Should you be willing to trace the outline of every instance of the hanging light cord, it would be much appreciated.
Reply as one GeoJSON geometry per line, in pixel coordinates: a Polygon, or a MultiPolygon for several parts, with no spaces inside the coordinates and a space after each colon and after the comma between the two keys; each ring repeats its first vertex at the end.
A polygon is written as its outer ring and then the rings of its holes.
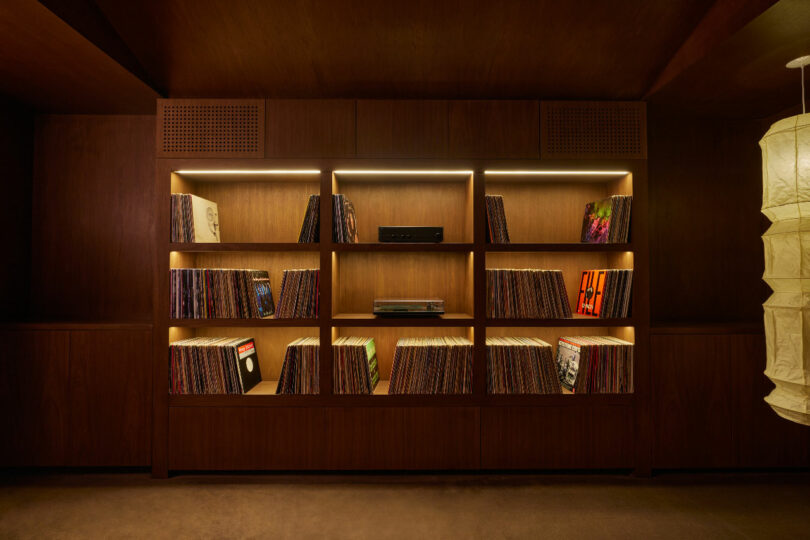
{"type": "Polygon", "coordinates": [[[800,71],[801,75],[801,79],[802,101],[802,114],[805,114],[806,111],[805,106],[805,84],[804,69],[804,65],[802,65],[800,71]]]}

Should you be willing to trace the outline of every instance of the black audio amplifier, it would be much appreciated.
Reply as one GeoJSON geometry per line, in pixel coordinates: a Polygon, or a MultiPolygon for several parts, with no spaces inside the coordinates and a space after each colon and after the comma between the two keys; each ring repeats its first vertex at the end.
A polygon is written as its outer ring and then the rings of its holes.
{"type": "Polygon", "coordinates": [[[443,227],[417,226],[380,226],[378,229],[378,242],[398,242],[437,243],[443,241],[443,227]]]}

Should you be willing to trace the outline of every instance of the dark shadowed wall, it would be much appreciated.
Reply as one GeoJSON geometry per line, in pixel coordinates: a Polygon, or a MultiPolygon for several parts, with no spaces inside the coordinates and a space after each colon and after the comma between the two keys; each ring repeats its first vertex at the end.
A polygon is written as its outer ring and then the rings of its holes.
{"type": "Polygon", "coordinates": [[[23,105],[0,95],[0,163],[2,167],[0,178],[3,194],[3,204],[0,213],[0,226],[6,246],[6,256],[0,266],[0,305],[4,306],[0,313],[0,320],[17,320],[26,317],[30,282],[31,216],[34,116],[34,112],[23,105]]]}
{"type": "Polygon", "coordinates": [[[154,116],[110,116],[44,115],[38,117],[36,125],[33,209],[32,309],[39,318],[70,320],[147,321],[152,317],[153,200],[155,137],[154,116]]]}
{"type": "Polygon", "coordinates": [[[762,320],[762,304],[769,290],[761,279],[764,267],[760,237],[768,220],[760,216],[761,196],[761,161],[758,141],[764,132],[761,122],[691,117],[677,111],[649,106],[649,149],[651,269],[651,318],[654,323],[756,322],[762,320]]]}

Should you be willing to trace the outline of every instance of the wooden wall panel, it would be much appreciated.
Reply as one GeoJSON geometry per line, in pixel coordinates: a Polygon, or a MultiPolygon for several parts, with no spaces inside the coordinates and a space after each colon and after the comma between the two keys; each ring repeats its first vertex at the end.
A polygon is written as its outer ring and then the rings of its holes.
{"type": "Polygon", "coordinates": [[[764,335],[760,333],[712,333],[696,334],[652,335],[653,412],[655,429],[654,452],[654,468],[810,467],[810,429],[778,417],[763,400],[774,386],[763,374],[766,361],[764,335]]]}
{"type": "Polygon", "coordinates": [[[535,101],[464,100],[466,101],[451,101],[449,107],[449,157],[466,158],[521,158],[540,159],[539,134],[540,130],[539,103],[535,101]]]}
{"type": "Polygon", "coordinates": [[[653,424],[654,428],[653,455],[653,466],[657,468],[704,467],[728,467],[734,464],[733,430],[732,423],[737,413],[732,399],[735,356],[744,354],[732,336],[655,336],[651,337],[653,424]]]}
{"type": "Polygon", "coordinates": [[[247,408],[231,407],[221,408],[171,407],[169,411],[168,467],[173,470],[223,470],[280,469],[303,470],[324,468],[326,447],[327,409],[306,407],[294,408],[247,408]]]}
{"type": "Polygon", "coordinates": [[[358,100],[357,105],[357,156],[369,158],[441,158],[447,156],[448,136],[448,102],[443,100],[358,100]]]}
{"type": "Polygon", "coordinates": [[[215,470],[288,469],[293,470],[334,469],[453,469],[477,467],[478,414],[476,408],[335,408],[171,407],[169,422],[169,468],[173,470],[211,469],[215,470]]]}
{"type": "Polygon", "coordinates": [[[7,466],[60,466],[66,463],[68,441],[72,435],[69,428],[69,391],[69,334],[65,331],[0,331],[0,341],[3,345],[3,353],[0,357],[0,406],[3,411],[0,421],[0,428],[3,434],[0,450],[0,464],[7,466]]]}
{"type": "Polygon", "coordinates": [[[606,405],[602,406],[497,407],[481,408],[481,467],[485,469],[498,469],[633,468],[634,452],[633,420],[632,407],[606,405]]]}
{"type": "Polygon", "coordinates": [[[753,322],[762,320],[762,302],[767,298],[769,289],[761,279],[764,268],[761,235],[769,222],[761,214],[761,156],[757,142],[765,130],[756,122],[732,121],[687,116],[678,111],[649,107],[650,248],[651,319],[655,322],[680,322],[693,324],[707,322],[753,322]]]}
{"type": "Polygon", "coordinates": [[[387,407],[375,408],[363,407],[353,408],[346,407],[329,409],[329,451],[328,462],[331,467],[350,470],[399,469],[474,469],[479,467],[479,409],[472,407],[387,407]]]}
{"type": "Polygon", "coordinates": [[[778,416],[763,399],[775,386],[763,373],[766,361],[764,334],[754,335],[736,336],[745,354],[734,360],[734,371],[737,378],[734,385],[737,390],[735,403],[737,428],[735,434],[738,467],[810,467],[810,428],[786,420],[778,416]]]}
{"type": "Polygon", "coordinates": [[[0,305],[4,306],[0,313],[0,320],[20,320],[27,316],[30,280],[32,180],[34,129],[34,113],[26,107],[13,101],[0,98],[0,161],[3,165],[3,172],[0,176],[4,202],[3,210],[0,214],[0,225],[6,245],[6,253],[14,255],[5,257],[0,269],[0,305]]]}
{"type": "Polygon", "coordinates": [[[355,100],[266,100],[266,158],[278,157],[283,158],[294,157],[355,157],[356,123],[355,100]]]}
{"type": "Polygon", "coordinates": [[[32,315],[41,319],[143,321],[150,320],[152,315],[152,259],[154,235],[152,189],[155,171],[155,120],[153,116],[49,116],[38,117],[36,132],[33,198],[32,263],[32,315]]]}
{"type": "Polygon", "coordinates": [[[152,331],[91,331],[70,332],[70,397],[68,411],[70,418],[70,443],[68,464],[75,466],[148,466],[151,458],[152,380],[152,331]]]}

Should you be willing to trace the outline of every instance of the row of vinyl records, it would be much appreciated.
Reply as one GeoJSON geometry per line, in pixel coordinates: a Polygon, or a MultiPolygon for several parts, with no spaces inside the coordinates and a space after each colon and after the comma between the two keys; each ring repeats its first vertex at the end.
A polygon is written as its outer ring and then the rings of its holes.
{"type": "MultiPolygon", "coordinates": [[[[580,242],[585,243],[626,243],[629,237],[632,196],[615,195],[601,200],[586,203],[582,225],[580,242]]],[[[487,221],[487,243],[510,243],[507,221],[503,197],[499,195],[485,195],[485,205],[487,221]]]]}
{"type": "MultiPolygon", "coordinates": [[[[216,203],[191,194],[171,194],[171,242],[220,243],[218,208],[216,203]]],[[[628,241],[632,197],[616,195],[586,204],[582,225],[581,243],[623,243],[628,241]]],[[[350,200],[343,194],[332,194],[332,227],[333,241],[337,243],[356,243],[360,240],[357,232],[355,209],[350,200]]],[[[487,243],[510,243],[504,203],[502,195],[486,195],[487,243]]],[[[299,244],[320,242],[320,195],[310,195],[298,239],[299,244]]]]}
{"type": "MultiPolygon", "coordinates": [[[[217,243],[221,241],[219,223],[218,205],[214,202],[191,194],[171,194],[171,223],[170,236],[173,243],[217,243]]],[[[345,195],[335,193],[332,197],[333,203],[333,241],[339,243],[355,243],[359,241],[357,233],[354,207],[345,195]]],[[[320,241],[320,195],[310,195],[298,239],[298,243],[315,243],[320,241]]]]}
{"type": "MultiPolygon", "coordinates": [[[[284,270],[278,306],[274,305],[269,273],[265,271],[245,269],[210,269],[180,268],[170,270],[170,317],[199,319],[214,318],[266,318],[274,315],[278,318],[317,318],[319,301],[319,269],[284,270]]],[[[558,270],[514,269],[488,269],[486,273],[487,293],[487,318],[571,318],[572,314],[562,273],[558,270]]],[[[576,302],[576,313],[599,318],[621,318],[629,315],[633,271],[628,269],[585,270],[582,275],[576,302]]]]}
{"type": "MultiPolygon", "coordinates": [[[[572,318],[562,270],[516,269],[486,269],[487,297],[487,309],[486,313],[488,318],[572,318]]],[[[600,269],[598,270],[587,270],[582,273],[575,306],[577,314],[600,318],[620,318],[629,316],[633,270],[629,269],[600,269]]]]}
{"type": "MultiPolygon", "coordinates": [[[[564,389],[573,393],[633,393],[633,343],[609,336],[573,336],[559,338],[556,358],[551,345],[537,338],[525,337],[487,338],[487,391],[491,394],[560,394],[564,389]]],[[[169,389],[171,394],[244,394],[262,380],[254,338],[197,337],[170,343],[169,389]]],[[[461,337],[416,337],[399,339],[395,349],[388,394],[468,394],[472,392],[473,342],[461,337]]],[[[333,393],[338,394],[372,394],[380,379],[376,348],[372,337],[342,337],[333,342],[333,393]]],[[[319,394],[319,337],[302,337],[287,345],[276,394],[319,394]]]]}
{"type": "Polygon", "coordinates": [[[283,271],[278,306],[274,304],[268,271],[244,269],[213,269],[179,268],[170,270],[170,317],[198,319],[217,318],[266,318],[274,315],[278,318],[317,318],[319,303],[319,269],[292,269],[283,271]]]}

